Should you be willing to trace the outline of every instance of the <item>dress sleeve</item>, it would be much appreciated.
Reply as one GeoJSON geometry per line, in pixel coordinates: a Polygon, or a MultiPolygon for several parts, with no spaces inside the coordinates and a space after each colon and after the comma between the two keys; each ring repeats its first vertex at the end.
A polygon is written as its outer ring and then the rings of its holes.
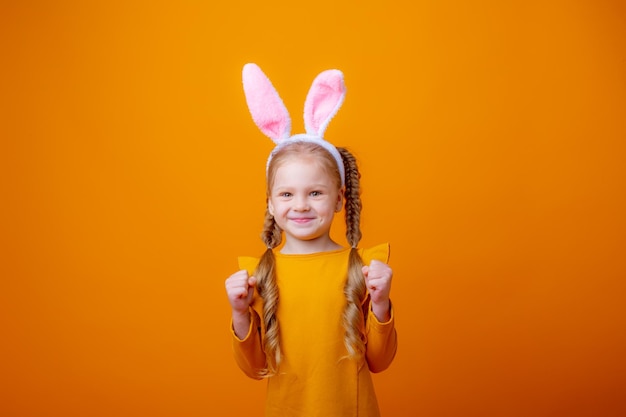
{"type": "MultiPolygon", "coordinates": [[[[370,371],[375,373],[380,372],[388,368],[395,356],[397,348],[397,336],[395,326],[395,315],[392,307],[389,321],[383,323],[378,320],[372,311],[371,302],[368,296],[365,302],[366,309],[365,312],[365,328],[367,344],[366,345],[366,357],[370,371]]],[[[385,243],[363,251],[362,257],[365,264],[369,264],[373,260],[377,260],[388,264],[390,251],[389,244],[385,243]]]]}
{"type": "MultiPolygon", "coordinates": [[[[243,339],[239,339],[235,333],[231,322],[230,328],[234,358],[237,364],[244,373],[248,376],[255,379],[261,379],[261,371],[265,368],[266,362],[265,354],[262,347],[262,326],[260,316],[262,309],[261,301],[256,292],[250,309],[251,323],[247,334],[243,339]]],[[[253,274],[258,262],[257,258],[243,257],[239,257],[239,268],[247,270],[249,274],[253,274]]]]}

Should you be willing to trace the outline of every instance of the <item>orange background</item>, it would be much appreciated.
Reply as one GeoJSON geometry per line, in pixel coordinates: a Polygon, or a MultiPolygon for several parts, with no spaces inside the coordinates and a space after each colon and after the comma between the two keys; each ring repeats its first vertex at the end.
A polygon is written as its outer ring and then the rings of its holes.
{"type": "Polygon", "coordinates": [[[259,238],[264,205],[264,163],[272,144],[252,123],[241,91],[241,65],[256,61],[275,83],[292,115],[295,133],[304,130],[300,111],[314,75],[330,67],[343,69],[348,87],[346,102],[325,135],[331,142],[351,148],[360,159],[363,175],[364,247],[388,240],[392,244],[393,288],[400,348],[394,364],[374,380],[385,416],[626,416],[626,312],[624,306],[626,291],[626,10],[620,1],[392,2],[322,0],[306,4],[292,1],[162,2],[3,2],[0,11],[0,156],[1,227],[0,300],[0,416],[261,416],[265,384],[247,379],[232,361],[228,329],[229,309],[222,283],[236,268],[236,255],[258,255],[263,249],[259,238]]]}

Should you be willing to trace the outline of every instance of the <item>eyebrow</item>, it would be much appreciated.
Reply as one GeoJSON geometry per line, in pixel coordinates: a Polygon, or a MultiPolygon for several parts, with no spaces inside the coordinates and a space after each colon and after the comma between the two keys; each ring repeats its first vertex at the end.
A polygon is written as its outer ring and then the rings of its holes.
{"type": "MultiPolygon", "coordinates": [[[[332,185],[318,184],[313,184],[302,187],[305,189],[333,189],[332,185]]],[[[287,184],[285,185],[274,185],[272,188],[276,190],[290,189],[299,188],[299,187],[287,184]]]]}

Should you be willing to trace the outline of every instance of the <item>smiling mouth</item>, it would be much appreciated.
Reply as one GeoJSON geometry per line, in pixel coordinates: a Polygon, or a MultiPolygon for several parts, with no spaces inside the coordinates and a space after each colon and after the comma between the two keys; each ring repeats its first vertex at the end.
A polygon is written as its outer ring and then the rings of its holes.
{"type": "Polygon", "coordinates": [[[309,222],[313,220],[313,218],[293,218],[289,220],[299,224],[303,224],[309,222]]]}

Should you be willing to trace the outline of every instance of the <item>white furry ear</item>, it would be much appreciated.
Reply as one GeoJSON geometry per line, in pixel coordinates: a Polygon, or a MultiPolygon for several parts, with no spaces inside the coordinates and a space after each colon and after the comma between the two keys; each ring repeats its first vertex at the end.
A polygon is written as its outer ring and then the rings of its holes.
{"type": "Polygon", "coordinates": [[[346,91],[342,72],[338,70],[326,70],[319,74],[313,82],[306,99],[304,109],[304,121],[307,134],[322,137],[330,121],[337,112],[343,103],[346,91]]]}
{"type": "Polygon", "coordinates": [[[291,129],[291,120],[288,112],[282,100],[268,78],[256,64],[252,63],[248,63],[243,68],[242,75],[244,92],[249,110],[255,123],[263,133],[269,137],[277,144],[282,140],[290,137],[291,129]]]}

